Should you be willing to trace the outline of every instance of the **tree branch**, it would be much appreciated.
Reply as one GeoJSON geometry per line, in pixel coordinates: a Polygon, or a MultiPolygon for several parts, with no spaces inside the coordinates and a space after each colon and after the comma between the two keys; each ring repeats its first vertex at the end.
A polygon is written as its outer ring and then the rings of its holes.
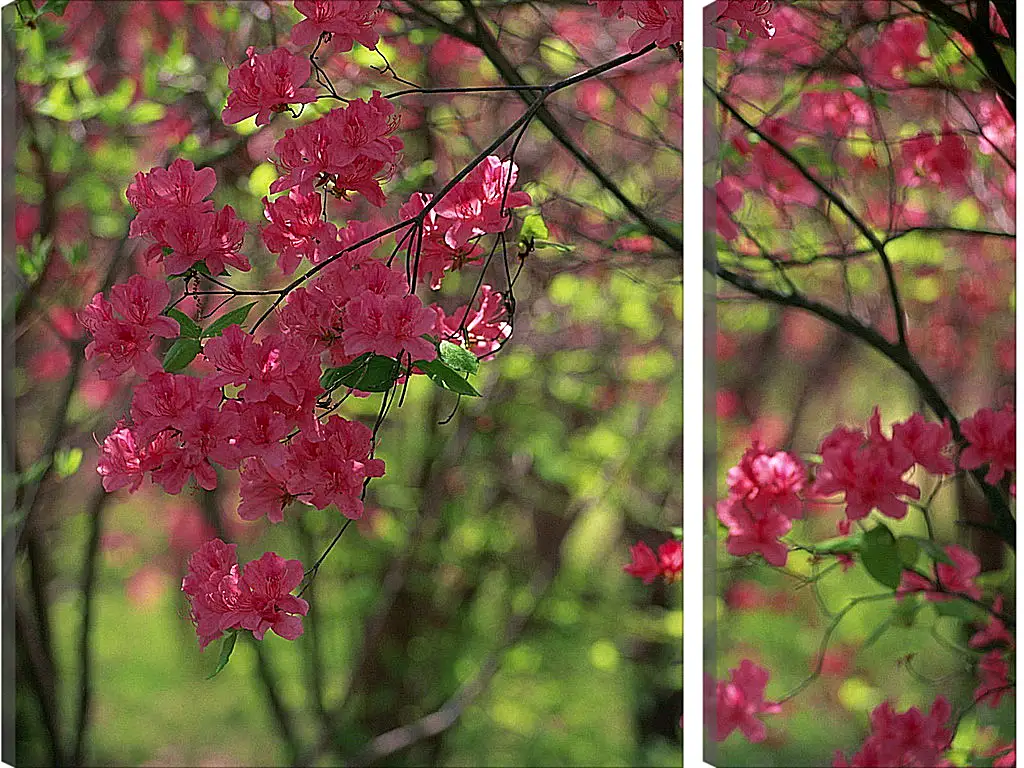
{"type": "Polygon", "coordinates": [[[757,135],[789,163],[823,195],[830,200],[865,238],[879,256],[885,273],[897,330],[898,344],[904,349],[908,349],[906,319],[898,291],[894,270],[886,252],[884,244],[837,192],[826,185],[820,180],[790,152],[779,143],[751,123],[709,83],[705,80],[705,87],[716,99],[743,127],[757,135]]]}
{"type": "MultiPolygon", "coordinates": [[[[665,244],[670,250],[682,257],[682,240],[662,224],[649,216],[642,208],[632,201],[589,155],[576,144],[546,106],[540,106],[537,112],[537,119],[545,126],[555,139],[615,197],[625,209],[655,237],[665,244]]],[[[471,0],[461,0],[463,6],[474,25],[475,34],[470,37],[470,41],[480,48],[506,81],[513,85],[521,87],[528,84],[501,50],[488,27],[471,0]]],[[[533,106],[538,99],[530,90],[520,90],[516,92],[528,106],[533,106]]]]}

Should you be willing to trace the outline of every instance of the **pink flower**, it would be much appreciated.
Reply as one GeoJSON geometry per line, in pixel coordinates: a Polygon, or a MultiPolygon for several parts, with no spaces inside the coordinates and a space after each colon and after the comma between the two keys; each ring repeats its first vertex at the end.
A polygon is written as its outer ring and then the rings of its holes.
{"type": "MultiPolygon", "coordinates": [[[[984,648],[991,645],[1001,644],[1011,648],[1015,646],[1014,637],[1006,628],[1004,622],[992,614],[987,625],[972,636],[969,641],[969,646],[973,648],[984,648]]],[[[1000,593],[995,599],[992,607],[995,614],[1003,611],[1003,597],[1000,593]]]]}
{"type": "Polygon", "coordinates": [[[641,541],[630,548],[632,562],[622,567],[623,571],[642,580],[644,584],[651,584],[662,574],[662,567],[653,550],[645,543],[641,541]]]}
{"type": "Polygon", "coordinates": [[[941,767],[953,765],[942,757],[950,745],[953,732],[945,726],[951,714],[951,707],[944,697],[938,696],[927,716],[915,707],[902,714],[896,714],[887,700],[873,710],[871,717],[872,732],[848,764],[841,752],[837,752],[833,767],[869,768],[873,766],[898,766],[941,767]]]}
{"type": "Polygon", "coordinates": [[[658,559],[662,574],[666,582],[670,584],[681,579],[683,566],[683,547],[681,541],[674,539],[668,539],[660,545],[658,551],[658,559]]]}
{"type": "Polygon", "coordinates": [[[510,192],[510,188],[515,185],[519,168],[509,160],[502,162],[497,156],[489,156],[479,164],[444,196],[434,209],[440,219],[447,220],[447,227],[443,221],[439,225],[446,228],[444,240],[453,250],[465,247],[471,238],[486,234],[503,232],[511,222],[511,209],[529,205],[531,201],[530,195],[524,192],[510,192]]]}
{"type": "MultiPolygon", "coordinates": [[[[819,193],[812,183],[792,164],[766,142],[762,141],[753,148],[750,159],[750,169],[743,180],[744,185],[748,188],[761,190],[777,207],[785,208],[794,203],[804,206],[814,206],[819,198],[819,193]]],[[[774,139],[782,148],[789,148],[794,144],[798,135],[791,125],[780,119],[767,117],[759,126],[764,134],[774,139]]]]}
{"type": "Polygon", "coordinates": [[[238,510],[239,517],[244,520],[256,520],[265,515],[270,522],[277,523],[284,521],[283,510],[294,501],[297,497],[287,490],[287,476],[283,468],[269,465],[257,458],[251,458],[242,463],[240,473],[240,494],[241,500],[238,510]]]}
{"type": "Polygon", "coordinates": [[[729,554],[739,557],[757,553],[762,555],[768,564],[778,567],[784,566],[788,557],[788,546],[778,540],[792,529],[792,523],[789,518],[774,509],[761,516],[754,515],[740,498],[720,501],[717,508],[717,515],[720,521],[727,526],[728,534],[726,549],[729,554]]]}
{"type": "Polygon", "coordinates": [[[169,215],[176,213],[189,215],[209,212],[214,209],[214,202],[205,199],[216,187],[216,176],[213,168],[204,168],[197,171],[192,163],[183,159],[177,159],[166,169],[154,168],[148,173],[137,173],[134,180],[127,189],[126,196],[129,202],[138,212],[129,229],[130,236],[134,238],[153,234],[155,228],[169,215]]]}
{"type": "Polygon", "coordinates": [[[266,631],[271,630],[284,639],[293,640],[303,634],[303,628],[299,617],[308,614],[309,605],[306,601],[290,594],[303,580],[303,567],[299,560],[285,560],[275,553],[266,551],[258,560],[250,561],[243,569],[240,585],[245,596],[242,602],[244,613],[239,623],[241,628],[251,630],[256,640],[262,640],[266,631]]]}
{"type": "Polygon", "coordinates": [[[229,384],[245,387],[239,396],[248,405],[266,402],[275,411],[283,415],[289,424],[312,419],[313,406],[322,392],[319,382],[320,372],[319,359],[310,355],[310,349],[306,341],[297,335],[269,334],[258,343],[235,324],[225,329],[221,336],[209,340],[203,349],[204,356],[220,371],[210,379],[218,386],[229,384]]]}
{"type": "Polygon", "coordinates": [[[941,189],[960,189],[966,186],[972,161],[970,152],[963,137],[955,134],[947,123],[943,128],[943,134],[938,138],[928,133],[920,133],[916,138],[906,141],[902,145],[901,154],[904,165],[899,172],[900,183],[909,187],[916,187],[923,184],[934,185],[941,189]]]}
{"type": "Polygon", "coordinates": [[[754,516],[761,517],[775,511],[789,518],[800,518],[803,514],[802,503],[798,495],[806,480],[806,469],[798,458],[786,452],[770,452],[761,442],[755,442],[744,454],[737,466],[730,469],[728,475],[729,498],[734,501],[740,500],[754,516]]]}
{"type": "Polygon", "coordinates": [[[651,43],[655,43],[658,48],[666,48],[683,40],[683,4],[674,0],[626,0],[624,7],[626,14],[637,21],[640,27],[629,39],[628,44],[630,51],[634,53],[638,52],[651,43]]]}
{"type": "Polygon", "coordinates": [[[238,626],[241,619],[240,605],[242,594],[239,584],[240,577],[235,545],[227,545],[218,538],[207,542],[191,556],[188,562],[188,571],[182,583],[182,590],[189,597],[191,617],[196,628],[201,648],[205,648],[208,644],[222,635],[224,631],[238,626]]]}
{"type": "Polygon", "coordinates": [[[960,454],[960,466],[965,469],[976,469],[987,463],[989,467],[985,480],[992,485],[1001,481],[1005,472],[1015,472],[1015,411],[1013,405],[1008,403],[1000,412],[985,407],[961,422],[961,429],[965,438],[969,444],[960,454]]]}
{"type": "Polygon", "coordinates": [[[292,28],[291,41],[295,45],[304,46],[314,42],[325,32],[332,38],[338,51],[345,52],[351,50],[353,43],[358,42],[373,51],[380,37],[373,27],[379,13],[380,0],[296,0],[295,7],[305,18],[292,28]]]}
{"type": "Polygon", "coordinates": [[[172,374],[160,372],[151,376],[134,391],[131,407],[131,414],[135,432],[141,440],[148,441],[162,431],[176,429],[182,414],[199,407],[213,407],[220,402],[222,394],[220,389],[207,382],[201,385],[200,380],[183,374],[172,374]]]}
{"type": "Polygon", "coordinates": [[[868,105],[853,89],[865,89],[864,83],[858,77],[850,76],[839,81],[844,87],[837,90],[815,90],[814,86],[822,87],[823,79],[817,78],[808,82],[809,89],[802,92],[801,104],[807,123],[810,127],[822,129],[838,138],[846,137],[854,127],[871,124],[871,114],[868,105]]]}
{"type": "Polygon", "coordinates": [[[897,599],[914,592],[924,591],[927,599],[934,602],[942,602],[954,599],[957,594],[964,594],[976,600],[981,599],[981,589],[972,581],[980,572],[980,561],[972,552],[955,545],[949,545],[945,549],[953,564],[937,562],[936,569],[940,590],[935,583],[914,572],[904,571],[900,585],[896,592],[897,599]]]}
{"type": "Polygon", "coordinates": [[[256,114],[256,125],[268,124],[273,113],[285,111],[290,104],[315,102],[317,97],[315,88],[300,87],[310,78],[311,66],[308,58],[290,53],[286,48],[278,48],[268,54],[257,54],[251,45],[246,51],[247,60],[228,73],[229,94],[221,118],[230,126],[256,114]]]}
{"type": "Polygon", "coordinates": [[[714,724],[714,740],[721,743],[737,728],[752,743],[763,741],[767,735],[765,724],[755,716],[762,714],[776,714],[782,710],[778,704],[765,702],[764,691],[770,676],[768,670],[745,658],[738,667],[729,671],[729,680],[715,682],[708,676],[705,680],[705,721],[714,724]]]}
{"type": "Polygon", "coordinates": [[[659,576],[663,576],[667,584],[673,583],[681,577],[683,562],[682,542],[674,539],[668,539],[660,545],[657,554],[645,543],[640,541],[630,548],[632,561],[623,567],[623,571],[643,580],[644,584],[650,584],[659,576]]]}
{"type": "Polygon", "coordinates": [[[907,73],[927,58],[920,54],[920,47],[925,43],[926,33],[924,19],[900,19],[885,26],[876,44],[864,48],[861,57],[865,71],[874,83],[887,87],[899,85],[905,78],[907,73]]]}
{"type": "Polygon", "coordinates": [[[189,411],[177,415],[174,440],[178,449],[167,456],[158,467],[152,467],[153,480],[161,485],[170,495],[179,493],[190,475],[194,475],[199,486],[207,490],[217,488],[218,480],[213,462],[228,469],[236,469],[241,458],[237,443],[238,427],[238,416],[234,411],[215,407],[194,405],[189,411]]]}
{"type": "Polygon", "coordinates": [[[984,154],[993,154],[998,150],[1010,154],[1014,152],[1015,138],[1015,124],[1002,101],[998,93],[993,100],[985,99],[979,104],[977,118],[982,127],[982,137],[980,141],[979,150],[984,154]]]}
{"type": "Polygon", "coordinates": [[[479,358],[486,361],[492,358],[494,353],[511,334],[512,330],[511,325],[503,319],[508,313],[502,294],[485,284],[481,286],[477,301],[477,309],[471,311],[469,305],[460,306],[451,316],[445,316],[440,307],[433,306],[437,316],[436,331],[441,338],[469,349],[479,358]]]}
{"type": "Polygon", "coordinates": [[[101,454],[97,467],[97,472],[102,478],[102,483],[105,491],[112,492],[126,486],[132,494],[140,487],[144,474],[141,468],[140,453],[136,446],[135,439],[130,429],[121,421],[105,439],[101,448],[101,454]]]}
{"type": "Polygon", "coordinates": [[[920,489],[904,481],[902,477],[913,466],[913,458],[901,443],[885,438],[880,432],[880,415],[877,406],[869,423],[869,434],[839,426],[823,440],[819,449],[822,459],[812,490],[814,495],[829,496],[838,493],[845,494],[847,521],[865,518],[874,507],[887,516],[899,519],[906,515],[907,503],[898,497],[920,498],[920,489]]]}
{"type": "Polygon", "coordinates": [[[916,413],[904,422],[894,424],[892,430],[894,443],[908,451],[914,462],[920,465],[929,472],[936,474],[952,474],[956,471],[952,461],[945,452],[953,440],[950,425],[945,421],[941,424],[926,422],[922,414],[916,413]]]}
{"type": "MultiPolygon", "coordinates": [[[[422,228],[423,233],[417,270],[417,279],[421,274],[429,277],[431,289],[439,289],[443,275],[447,271],[460,269],[465,263],[479,260],[484,250],[478,244],[468,243],[458,248],[450,246],[445,238],[450,222],[439,218],[435,207],[425,215],[422,228]]],[[[402,219],[408,219],[421,212],[432,199],[431,194],[415,193],[401,208],[399,214],[402,219]]]]}
{"type": "Polygon", "coordinates": [[[370,291],[366,291],[346,305],[344,317],[346,328],[342,337],[347,354],[358,355],[369,352],[395,358],[405,355],[413,360],[433,360],[438,352],[433,344],[419,337],[434,330],[435,316],[431,310],[422,307],[422,303],[417,296],[393,297],[384,298],[370,291]]]}
{"type": "Polygon", "coordinates": [[[78,314],[79,320],[93,338],[84,351],[86,359],[99,358],[98,375],[105,379],[115,378],[132,368],[144,376],[163,370],[152,351],[157,337],[172,338],[179,334],[178,322],[160,314],[170,302],[170,289],[165,282],[134,275],[126,283],[113,286],[110,291],[111,299],[108,303],[101,293],[96,293],[89,305],[78,314]]]}
{"type": "Polygon", "coordinates": [[[1008,677],[1009,665],[1001,650],[992,650],[983,656],[979,664],[979,670],[981,674],[981,682],[974,693],[974,701],[978,704],[986,704],[993,708],[997,707],[1002,698],[1009,690],[1011,686],[1008,677]]]}
{"type": "Polygon", "coordinates": [[[241,271],[250,271],[249,259],[240,253],[246,228],[245,222],[238,219],[233,208],[228,204],[217,212],[187,214],[179,211],[169,215],[155,231],[158,249],[150,248],[146,253],[147,260],[162,261],[168,274],[179,274],[189,269],[197,262],[203,262],[212,275],[221,275],[229,265],[241,271]],[[162,248],[169,248],[170,252],[163,252],[162,248]]]}
{"type": "MultiPolygon", "coordinates": [[[[744,38],[750,39],[754,38],[769,39],[775,35],[775,27],[770,16],[773,4],[770,0],[717,0],[705,11],[713,23],[734,25],[739,35],[744,38]]],[[[725,48],[725,43],[723,39],[718,47],[725,48]]]]}

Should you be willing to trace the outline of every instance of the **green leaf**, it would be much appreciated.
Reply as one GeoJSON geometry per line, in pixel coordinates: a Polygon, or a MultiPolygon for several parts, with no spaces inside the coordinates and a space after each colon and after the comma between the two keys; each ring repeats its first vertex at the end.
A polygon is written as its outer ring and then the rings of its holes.
{"type": "Polygon", "coordinates": [[[683,529],[680,525],[676,527],[672,527],[670,530],[674,538],[678,540],[683,540],[683,529]]]}
{"type": "Polygon", "coordinates": [[[851,553],[859,551],[862,545],[862,534],[858,531],[855,535],[851,536],[833,538],[814,545],[814,550],[816,554],[832,554],[851,553]]]}
{"type": "Polygon", "coordinates": [[[540,214],[529,214],[524,218],[520,233],[520,242],[528,243],[532,240],[546,240],[549,236],[549,231],[543,218],[540,214]]]}
{"type": "Polygon", "coordinates": [[[898,587],[901,580],[902,570],[899,557],[899,553],[895,538],[890,530],[883,524],[879,524],[864,534],[861,555],[861,561],[870,575],[881,584],[894,590],[898,587]]]}
{"type": "Polygon", "coordinates": [[[202,337],[202,328],[184,313],[177,309],[171,308],[166,311],[166,315],[179,323],[180,333],[183,337],[198,339],[202,337]]]}
{"type": "Polygon", "coordinates": [[[897,549],[900,561],[903,566],[907,568],[913,568],[917,562],[921,549],[914,537],[906,536],[902,536],[897,541],[897,549]]]}
{"type": "Polygon", "coordinates": [[[234,649],[237,638],[237,630],[229,630],[222,640],[221,648],[217,666],[211,675],[207,677],[208,680],[214,677],[225,668],[228,663],[234,649]]]}
{"type": "Polygon", "coordinates": [[[39,13],[52,13],[58,16],[63,16],[66,8],[70,1],[71,0],[48,0],[40,10],[39,13]]]}
{"type": "Polygon", "coordinates": [[[479,360],[472,352],[458,345],[448,341],[441,341],[440,346],[440,358],[445,364],[455,371],[462,373],[476,374],[479,369],[479,360]]]}
{"type": "Polygon", "coordinates": [[[975,605],[960,599],[954,599],[946,601],[938,601],[932,603],[938,616],[947,616],[957,618],[969,622],[977,621],[985,615],[982,609],[975,605]]]}
{"type": "Polygon", "coordinates": [[[436,384],[440,387],[462,395],[479,397],[480,393],[455,371],[439,360],[429,361],[415,361],[414,366],[420,369],[436,384]]]}
{"type": "Polygon", "coordinates": [[[344,387],[366,392],[385,392],[393,386],[400,371],[398,363],[395,359],[385,356],[366,353],[347,365],[325,370],[321,378],[321,385],[326,391],[344,387]]]}
{"type": "Polygon", "coordinates": [[[954,563],[945,550],[945,549],[932,540],[927,538],[906,536],[902,538],[909,538],[914,539],[920,548],[930,557],[936,561],[951,565],[954,563]]]}
{"type": "Polygon", "coordinates": [[[75,474],[80,467],[83,457],[83,449],[76,447],[68,449],[62,449],[57,451],[54,457],[54,468],[60,478],[65,478],[75,474]]]}
{"type": "Polygon", "coordinates": [[[35,462],[19,476],[18,482],[22,485],[29,485],[39,481],[50,467],[51,461],[49,457],[44,457],[35,462]]]}
{"type": "Polygon", "coordinates": [[[165,355],[163,365],[165,371],[171,373],[180,371],[187,367],[192,360],[201,352],[202,347],[198,339],[183,337],[174,342],[165,355]]]}
{"type": "Polygon", "coordinates": [[[226,328],[232,325],[240,325],[246,320],[247,316],[256,302],[254,302],[237,308],[225,314],[212,323],[206,330],[202,332],[202,337],[211,337],[220,336],[226,328]]]}
{"type": "Polygon", "coordinates": [[[916,620],[916,617],[922,606],[922,602],[917,595],[908,595],[901,601],[897,601],[893,607],[893,611],[892,615],[895,623],[906,628],[912,627],[916,620]]]}
{"type": "Polygon", "coordinates": [[[155,102],[143,101],[133,106],[128,113],[130,122],[138,124],[153,122],[162,118],[165,113],[165,107],[155,102]]]}

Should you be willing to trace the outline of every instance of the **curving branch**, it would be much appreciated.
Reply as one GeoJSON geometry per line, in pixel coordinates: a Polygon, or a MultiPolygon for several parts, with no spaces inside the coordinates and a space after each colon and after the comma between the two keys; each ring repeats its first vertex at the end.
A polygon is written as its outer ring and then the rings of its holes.
{"type": "MultiPolygon", "coordinates": [[[[909,376],[928,405],[939,418],[948,420],[955,440],[960,443],[964,440],[958,419],[938,389],[906,347],[892,342],[872,327],[864,324],[852,316],[841,312],[828,305],[810,298],[799,292],[783,293],[727,269],[718,263],[717,258],[705,256],[704,270],[741,290],[769,302],[810,312],[867,344],[881,353],[909,376]]],[[[1016,545],[1016,524],[1007,502],[998,489],[984,481],[984,471],[970,470],[972,475],[984,494],[995,521],[995,526],[1004,542],[1013,550],[1016,545]]]]}
{"type": "Polygon", "coordinates": [[[788,162],[843,214],[868,242],[873,250],[878,254],[885,273],[897,330],[898,344],[904,351],[908,349],[906,317],[899,294],[893,267],[885,249],[885,245],[874,232],[852,209],[842,196],[825,184],[791,153],[776,140],[745,119],[735,106],[725,99],[723,95],[705,80],[705,88],[711,93],[728,113],[747,130],[754,133],[788,162]]]}

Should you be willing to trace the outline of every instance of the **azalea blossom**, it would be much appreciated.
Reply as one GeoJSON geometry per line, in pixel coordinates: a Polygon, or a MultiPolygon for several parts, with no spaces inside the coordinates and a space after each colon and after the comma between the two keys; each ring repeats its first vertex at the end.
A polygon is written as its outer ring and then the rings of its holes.
{"type": "Polygon", "coordinates": [[[770,674],[768,670],[745,658],[738,668],[730,670],[728,679],[716,682],[709,676],[705,676],[705,720],[712,729],[715,741],[722,742],[735,730],[739,730],[747,740],[753,743],[764,741],[767,735],[765,724],[756,716],[764,714],[778,714],[781,710],[780,705],[765,701],[764,693],[770,674]]]}
{"type": "Polygon", "coordinates": [[[301,104],[315,102],[317,97],[315,88],[300,87],[310,79],[311,64],[307,57],[293,54],[284,48],[278,48],[267,54],[258,54],[251,45],[246,51],[247,60],[228,73],[229,93],[222,117],[226,124],[235,124],[255,114],[257,126],[269,123],[272,114],[286,110],[290,104],[301,104]]]}

